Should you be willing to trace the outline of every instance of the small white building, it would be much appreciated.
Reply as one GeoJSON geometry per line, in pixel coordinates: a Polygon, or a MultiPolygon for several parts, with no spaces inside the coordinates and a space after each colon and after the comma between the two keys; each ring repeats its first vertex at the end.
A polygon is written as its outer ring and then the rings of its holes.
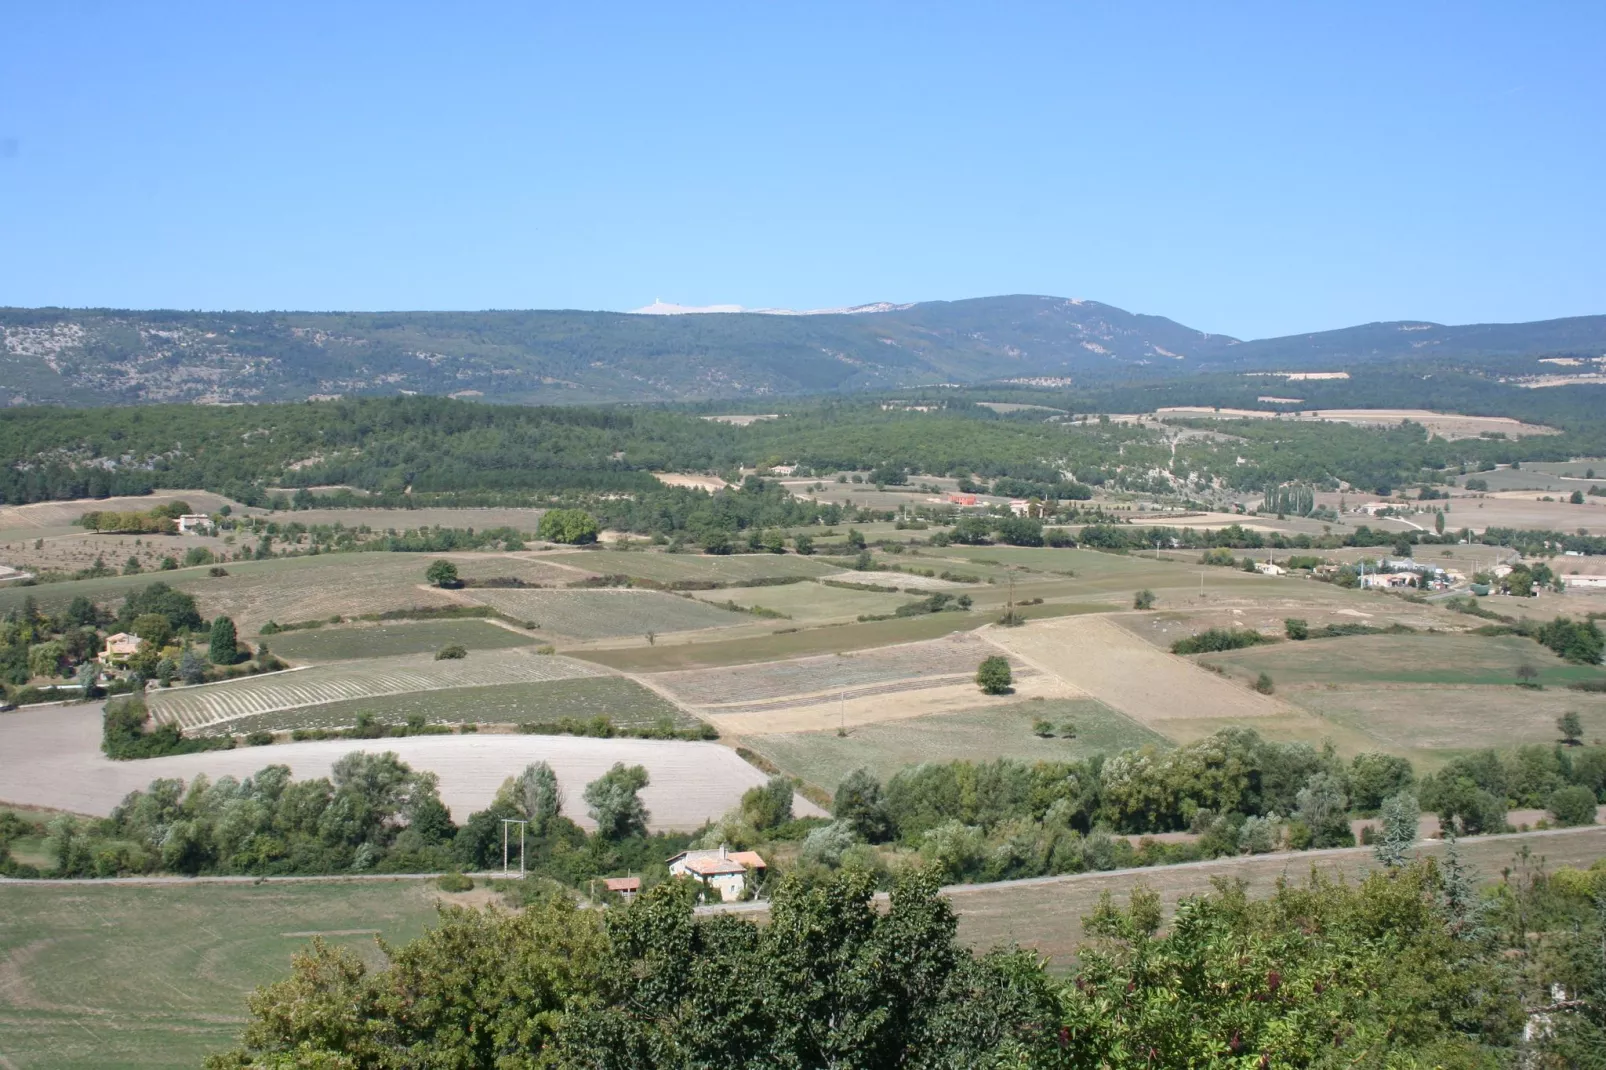
{"type": "Polygon", "coordinates": [[[1264,575],[1280,576],[1286,574],[1286,569],[1270,561],[1265,562],[1258,562],[1254,565],[1257,572],[1264,575]]]}
{"type": "Polygon", "coordinates": [[[1030,501],[1023,499],[1014,499],[1009,502],[1009,508],[1012,515],[1018,517],[1022,517],[1030,515],[1032,507],[1030,501]]]}
{"type": "Polygon", "coordinates": [[[211,517],[206,514],[183,514],[176,520],[177,527],[180,534],[195,534],[208,535],[213,533],[214,527],[211,517]]]}
{"type": "Polygon", "coordinates": [[[793,464],[772,465],[769,470],[774,476],[792,476],[796,474],[797,469],[797,465],[793,464]]]}
{"type": "Polygon", "coordinates": [[[767,867],[761,856],[751,851],[731,851],[723,844],[716,850],[695,850],[683,852],[667,860],[671,876],[691,878],[718,892],[722,902],[731,902],[740,899],[746,887],[747,876],[750,871],[758,878],[767,867]]]}
{"type": "Polygon", "coordinates": [[[1606,589],[1606,575],[1568,575],[1563,578],[1564,588],[1589,589],[1606,589]]]}
{"type": "Polygon", "coordinates": [[[1368,573],[1360,578],[1360,585],[1364,588],[1404,588],[1414,586],[1416,578],[1414,574],[1408,573],[1368,573]]]}

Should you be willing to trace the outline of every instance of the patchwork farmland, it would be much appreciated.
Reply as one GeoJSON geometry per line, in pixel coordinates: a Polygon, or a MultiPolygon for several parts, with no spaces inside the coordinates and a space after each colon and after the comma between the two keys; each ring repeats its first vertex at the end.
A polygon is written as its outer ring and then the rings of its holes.
{"type": "Polygon", "coordinates": [[[448,645],[461,645],[470,650],[491,650],[533,645],[538,641],[533,637],[494,623],[475,619],[460,619],[333,627],[285,632],[264,639],[274,654],[294,662],[322,662],[430,653],[448,645]]]}
{"type": "Polygon", "coordinates": [[[373,699],[382,696],[498,684],[527,683],[601,675],[597,666],[563,657],[515,651],[493,656],[441,661],[421,656],[381,658],[319,666],[216,683],[153,692],[150,701],[153,718],[160,723],[174,722],[186,730],[214,726],[246,716],[301,709],[336,702],[373,699]]]}

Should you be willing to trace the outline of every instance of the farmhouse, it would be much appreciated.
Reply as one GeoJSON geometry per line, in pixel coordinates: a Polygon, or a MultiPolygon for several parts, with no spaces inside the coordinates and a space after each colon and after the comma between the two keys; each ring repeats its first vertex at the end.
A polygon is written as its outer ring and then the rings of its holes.
{"type": "Polygon", "coordinates": [[[607,891],[619,894],[627,903],[633,900],[640,889],[641,877],[614,877],[612,878],[605,878],[603,882],[607,891]]]}
{"type": "Polygon", "coordinates": [[[973,494],[959,493],[955,492],[947,494],[947,501],[952,504],[969,507],[978,505],[977,495],[973,494]]]}
{"type": "Polygon", "coordinates": [[[1254,567],[1259,574],[1277,576],[1286,574],[1286,569],[1270,561],[1265,562],[1257,562],[1254,567]]]}
{"type": "Polygon", "coordinates": [[[98,658],[105,665],[124,665],[130,657],[139,653],[144,644],[144,640],[137,636],[129,633],[119,632],[108,637],[104,649],[98,658]]]}
{"type": "Polygon", "coordinates": [[[1563,578],[1564,586],[1568,588],[1585,589],[1606,589],[1606,575],[1568,575],[1563,578]]]}
{"type": "Polygon", "coordinates": [[[731,851],[723,844],[716,850],[695,850],[683,852],[667,860],[671,876],[689,877],[718,892],[722,902],[731,902],[740,898],[746,886],[747,874],[752,870],[759,877],[767,867],[761,856],[751,851],[731,851]]]}
{"type": "Polygon", "coordinates": [[[180,534],[211,534],[213,530],[213,524],[210,516],[206,514],[183,514],[177,520],[177,527],[180,534]]]}
{"type": "Polygon", "coordinates": [[[1360,585],[1364,588],[1402,588],[1415,586],[1416,577],[1410,573],[1370,573],[1360,577],[1360,585]]]}
{"type": "Polygon", "coordinates": [[[784,464],[780,465],[772,465],[769,469],[770,473],[776,476],[792,476],[796,474],[797,469],[797,465],[793,464],[784,464]]]}

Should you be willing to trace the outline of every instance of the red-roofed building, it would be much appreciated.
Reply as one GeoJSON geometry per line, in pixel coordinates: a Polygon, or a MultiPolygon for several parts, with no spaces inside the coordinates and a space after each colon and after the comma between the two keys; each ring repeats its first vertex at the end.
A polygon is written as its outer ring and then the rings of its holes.
{"type": "Polygon", "coordinates": [[[607,891],[621,895],[627,902],[631,901],[640,890],[641,878],[637,877],[614,877],[604,879],[604,884],[607,891]]]}
{"type": "Polygon", "coordinates": [[[729,902],[739,899],[745,890],[749,871],[760,877],[767,867],[765,862],[756,852],[746,851],[731,852],[724,844],[716,850],[696,850],[683,852],[668,860],[670,875],[689,877],[718,892],[722,901],[729,902]]]}

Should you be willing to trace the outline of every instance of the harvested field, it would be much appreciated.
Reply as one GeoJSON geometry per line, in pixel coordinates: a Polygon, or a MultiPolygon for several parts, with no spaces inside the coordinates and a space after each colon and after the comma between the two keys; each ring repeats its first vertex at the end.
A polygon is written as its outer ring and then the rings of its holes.
{"type": "Polygon", "coordinates": [[[713,712],[727,706],[739,706],[806,695],[834,696],[846,689],[897,682],[944,679],[957,674],[972,676],[978,663],[995,651],[986,643],[967,632],[934,640],[862,651],[742,666],[655,674],[651,679],[689,706],[713,712]]]}
{"type": "Polygon", "coordinates": [[[836,571],[832,566],[808,557],[791,554],[737,554],[731,555],[671,554],[653,551],[628,551],[594,550],[550,555],[545,560],[582,567],[596,573],[630,575],[666,583],[683,580],[730,582],[773,577],[815,577],[836,571]]]}
{"type": "Polygon", "coordinates": [[[999,708],[1028,699],[1058,700],[1084,697],[1051,676],[1025,667],[1015,673],[1015,685],[1010,695],[986,697],[974,682],[974,671],[946,677],[870,685],[835,693],[773,700],[769,702],[699,711],[724,734],[742,737],[757,734],[833,731],[886,722],[971,711],[980,707],[999,708]]]}
{"type": "Polygon", "coordinates": [[[414,509],[360,508],[299,510],[292,513],[274,513],[259,509],[247,509],[242,512],[287,522],[293,519],[309,526],[340,524],[350,528],[366,527],[379,533],[433,527],[483,530],[507,527],[526,533],[534,533],[545,510],[537,508],[499,507],[467,507],[459,508],[425,507],[414,509]]]}
{"type": "Polygon", "coordinates": [[[402,723],[415,714],[435,724],[553,722],[568,717],[586,719],[604,715],[620,728],[647,728],[666,718],[682,729],[693,727],[699,722],[654,692],[626,678],[615,676],[592,676],[537,682],[460,687],[329,703],[236,718],[193,733],[200,736],[214,732],[240,735],[259,730],[282,731],[300,728],[344,728],[354,725],[359,714],[367,711],[382,723],[402,723]]]}
{"type": "Polygon", "coordinates": [[[216,494],[200,490],[158,490],[149,495],[41,502],[27,505],[11,505],[0,507],[0,529],[58,528],[71,527],[85,512],[145,512],[158,506],[182,500],[190,504],[196,511],[212,513],[228,503],[238,512],[244,507],[216,494]]]}
{"type": "Polygon", "coordinates": [[[294,662],[320,662],[431,653],[446,645],[457,644],[472,650],[489,650],[534,645],[539,641],[533,637],[486,621],[473,619],[444,620],[337,626],[280,633],[263,639],[274,654],[294,662]]]}
{"type": "MultiPolygon", "coordinates": [[[[0,753],[21,758],[0,764],[0,800],[106,816],[131,790],[143,789],[155,778],[175,777],[188,781],[199,775],[245,777],[272,763],[287,765],[297,780],[327,776],[334,762],[351,751],[392,752],[415,769],[438,773],[441,797],[458,822],[489,804],[502,781],[536,760],[550,761],[559,777],[565,814],[591,828],[581,794],[585,785],[619,761],[646,766],[653,781],[642,793],[655,829],[693,829],[737,803],[745,789],[765,783],[765,775],[717,743],[509,734],[418,736],[367,741],[331,740],[117,762],[100,755],[100,707],[92,705],[0,714],[0,753]]],[[[820,810],[800,798],[796,804],[798,814],[818,815],[820,810]]]]}
{"type": "Polygon", "coordinates": [[[1568,664],[1534,641],[1516,636],[1489,637],[1466,634],[1416,635],[1383,635],[1314,639],[1196,656],[1200,662],[1221,666],[1236,675],[1252,680],[1261,672],[1269,673],[1279,686],[1369,683],[1401,683],[1463,685],[1512,685],[1517,681],[1516,670],[1525,664],[1538,671],[1537,683],[1556,687],[1577,681],[1606,679],[1606,669],[1568,664]]]}
{"type": "Polygon", "coordinates": [[[783,585],[745,588],[732,588],[696,593],[697,599],[716,604],[731,600],[744,607],[760,606],[779,613],[800,624],[855,620],[860,615],[893,613],[897,608],[913,600],[914,596],[898,593],[882,593],[830,587],[807,581],[783,585]]]}
{"type": "Polygon", "coordinates": [[[544,656],[517,650],[481,654],[458,660],[438,661],[419,655],[332,664],[190,687],[179,687],[153,692],[149,702],[153,718],[160,723],[175,722],[187,731],[243,717],[353,700],[370,700],[382,696],[497,684],[528,683],[600,675],[595,666],[559,656],[544,656]]]}
{"type": "MultiPolygon", "coordinates": [[[[1172,914],[1179,899],[1209,893],[1213,878],[1244,879],[1255,897],[1269,895],[1279,878],[1305,882],[1313,868],[1327,876],[1354,881],[1378,865],[1370,847],[1322,851],[1277,853],[1139,870],[1128,870],[949,888],[944,890],[959,916],[959,937],[981,949],[1015,941],[1048,957],[1057,970],[1069,970],[1083,936],[1081,920],[1092,912],[1106,889],[1123,905],[1132,888],[1140,883],[1160,893],[1167,917],[1172,914]]],[[[1481,881],[1494,881],[1525,845],[1553,869],[1561,865],[1586,866],[1606,854],[1606,828],[1597,827],[1464,839],[1460,841],[1461,859],[1472,866],[1481,881]]],[[[1443,844],[1418,844],[1416,854],[1443,857],[1443,844]]]]}
{"type": "Polygon", "coordinates": [[[1371,427],[1392,427],[1408,420],[1425,426],[1431,434],[1448,439],[1475,438],[1489,430],[1513,436],[1558,434],[1556,429],[1540,425],[1527,424],[1509,417],[1472,416],[1415,409],[1325,409],[1286,414],[1274,411],[1183,406],[1157,408],[1156,415],[1163,420],[1167,417],[1231,419],[1277,419],[1289,422],[1338,422],[1371,427]]]}
{"type": "Polygon", "coordinates": [[[723,488],[728,485],[721,477],[709,475],[674,473],[652,473],[655,478],[666,486],[677,487],[687,487],[715,491],[723,488]]]}
{"type": "Polygon", "coordinates": [[[1292,691],[1289,700],[1334,724],[1370,738],[1372,749],[1388,750],[1413,759],[1420,767],[1432,768],[1461,753],[1487,747],[1508,748],[1523,744],[1549,745],[1558,741],[1556,721],[1564,712],[1577,711],[1583,720],[1586,741],[1606,740],[1606,696],[1558,689],[1532,690],[1509,687],[1457,687],[1442,685],[1336,686],[1292,691]]]}
{"type": "Polygon", "coordinates": [[[1370,741],[1335,729],[1331,724],[1275,698],[1261,695],[1179,658],[1160,651],[1104,617],[1082,616],[1033,623],[1019,629],[988,628],[986,637],[1021,660],[1059,678],[1069,686],[1102,701],[1149,728],[1181,744],[1206,736],[1230,724],[1248,725],[1273,738],[1318,742],[1330,736],[1345,753],[1365,748],[1370,741]]]}
{"type": "Polygon", "coordinates": [[[710,606],[697,600],[654,591],[621,589],[550,590],[477,588],[466,591],[475,600],[519,620],[530,622],[544,630],[578,639],[596,638],[736,626],[752,621],[746,616],[710,606]]]}
{"type": "Polygon", "coordinates": [[[903,767],[930,761],[1012,759],[1027,761],[1069,760],[1097,753],[1110,753],[1151,743],[1166,747],[1167,740],[1096,700],[1082,698],[1035,701],[1012,701],[1005,704],[857,727],[841,738],[834,731],[754,735],[743,741],[787,772],[830,791],[854,768],[867,767],[884,781],[903,767]],[[1037,720],[1048,720],[1057,727],[1071,721],[1076,726],[1075,738],[1039,738],[1032,730],[1037,720]]]}

